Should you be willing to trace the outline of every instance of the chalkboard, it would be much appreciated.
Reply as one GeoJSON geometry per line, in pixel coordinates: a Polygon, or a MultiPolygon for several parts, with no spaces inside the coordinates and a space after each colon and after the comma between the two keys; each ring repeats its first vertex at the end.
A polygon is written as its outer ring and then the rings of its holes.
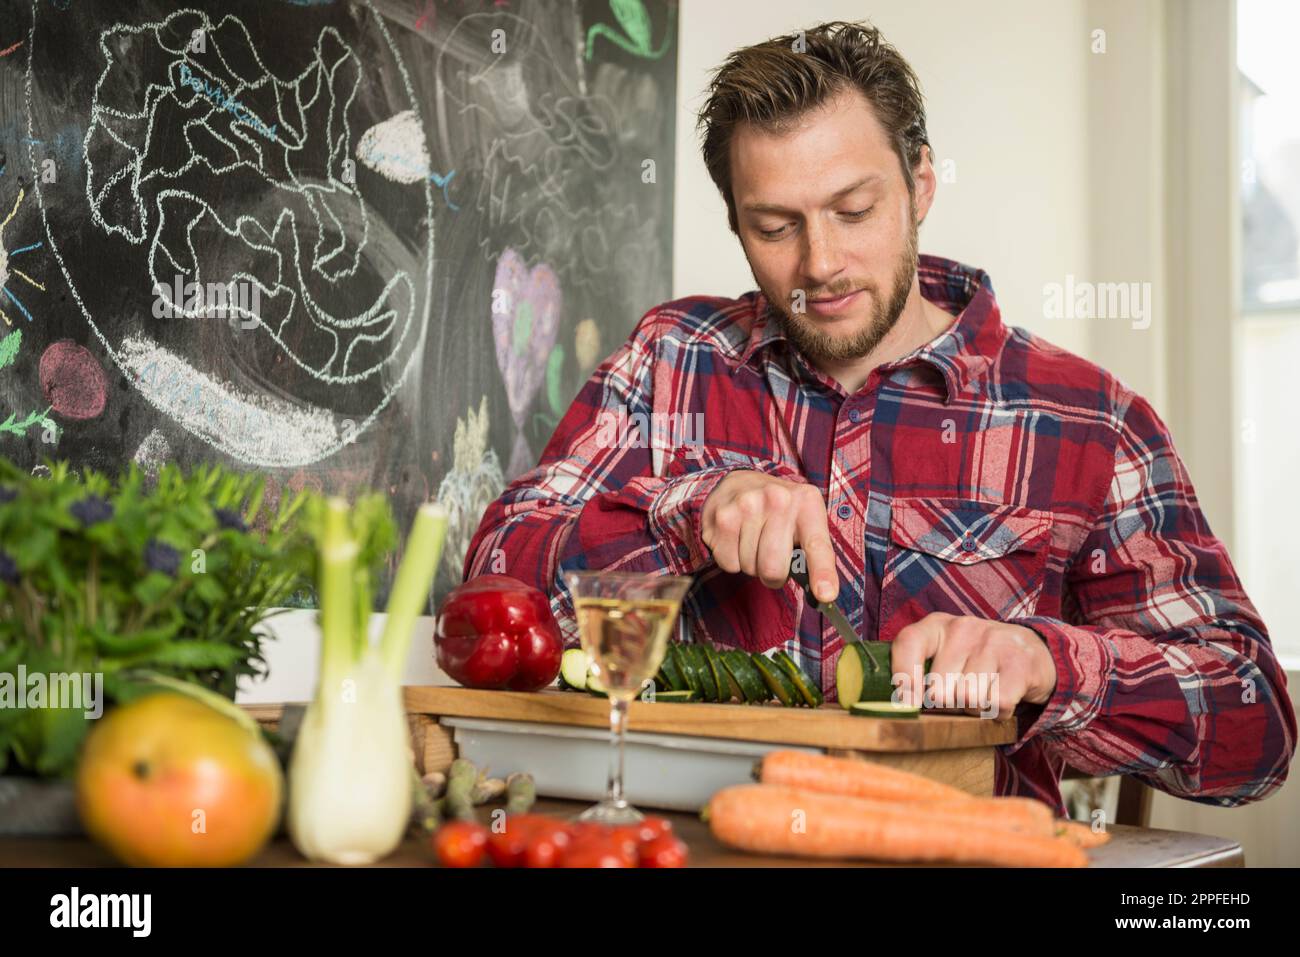
{"type": "Polygon", "coordinates": [[[649,307],[670,297],[677,5],[661,0],[353,0],[234,0],[181,4],[150,0],[0,0],[0,453],[32,469],[48,457],[115,471],[125,463],[217,461],[267,474],[272,498],[304,486],[346,494],[364,486],[387,491],[404,528],[419,502],[436,496],[452,509],[452,526],[438,591],[458,582],[465,549],[484,509],[510,478],[529,468],[581,383],[649,307]]]}

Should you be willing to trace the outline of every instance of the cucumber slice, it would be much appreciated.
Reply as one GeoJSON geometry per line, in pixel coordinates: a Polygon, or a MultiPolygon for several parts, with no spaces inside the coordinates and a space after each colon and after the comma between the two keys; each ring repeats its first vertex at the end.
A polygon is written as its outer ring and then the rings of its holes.
{"type": "Polygon", "coordinates": [[[593,664],[588,671],[586,679],[586,691],[597,696],[608,697],[607,690],[599,680],[593,664]]]}
{"type": "Polygon", "coordinates": [[[701,700],[707,702],[719,702],[720,696],[707,655],[702,645],[692,644],[686,648],[692,655],[696,670],[699,676],[701,685],[701,700]]]}
{"type": "Polygon", "coordinates": [[[790,707],[801,705],[803,701],[802,697],[783,669],[769,658],[759,653],[755,653],[750,656],[755,666],[760,672],[771,691],[783,706],[790,707]]]}
{"type": "Polygon", "coordinates": [[[687,690],[682,691],[671,691],[657,692],[655,698],[656,703],[662,702],[673,703],[688,703],[696,700],[696,696],[694,692],[687,690]]]}
{"type": "Polygon", "coordinates": [[[871,701],[869,702],[858,702],[852,705],[849,710],[851,715],[858,717],[902,719],[914,720],[919,719],[921,709],[916,706],[905,705],[888,701],[871,701]]]}
{"type": "Polygon", "coordinates": [[[686,645],[676,644],[670,646],[670,653],[686,685],[687,690],[691,690],[697,698],[701,698],[702,686],[701,680],[696,671],[694,658],[686,645]]]}
{"type": "Polygon", "coordinates": [[[689,691],[690,687],[682,675],[672,651],[672,646],[670,646],[664,657],[660,670],[666,681],[666,690],[677,691],[689,691]]]}
{"type": "Polygon", "coordinates": [[[567,689],[581,691],[586,689],[589,670],[591,663],[590,657],[582,648],[572,648],[563,652],[560,673],[561,686],[567,689]]]}
{"type": "Polygon", "coordinates": [[[722,663],[721,656],[719,652],[711,646],[705,644],[704,649],[718,693],[718,703],[729,703],[733,696],[729,675],[722,663]]]}
{"type": "Polygon", "coordinates": [[[761,674],[753,663],[748,654],[738,649],[731,649],[724,653],[723,661],[731,677],[737,682],[743,693],[743,700],[748,703],[763,703],[770,699],[771,694],[761,674]]]}
{"type": "Polygon", "coordinates": [[[789,655],[783,650],[778,650],[772,657],[775,662],[782,667],[799,692],[804,702],[810,707],[819,707],[824,701],[824,697],[819,687],[803,672],[789,655]]]}

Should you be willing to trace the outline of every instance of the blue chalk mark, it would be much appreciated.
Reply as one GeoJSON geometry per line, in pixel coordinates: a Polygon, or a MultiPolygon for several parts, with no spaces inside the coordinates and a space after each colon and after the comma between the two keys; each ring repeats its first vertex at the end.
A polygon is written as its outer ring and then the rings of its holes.
{"type": "Polygon", "coordinates": [[[16,298],[6,287],[0,287],[0,291],[18,308],[29,322],[34,321],[31,315],[21,301],[16,298]]]}
{"type": "Polygon", "coordinates": [[[445,200],[449,208],[454,211],[458,211],[459,207],[452,203],[447,193],[447,186],[457,171],[453,170],[444,177],[441,177],[434,173],[429,174],[429,179],[437,186],[441,189],[445,200]]]}
{"type": "Polygon", "coordinates": [[[12,256],[41,248],[43,245],[42,241],[26,246],[9,251],[8,255],[12,256]]]}

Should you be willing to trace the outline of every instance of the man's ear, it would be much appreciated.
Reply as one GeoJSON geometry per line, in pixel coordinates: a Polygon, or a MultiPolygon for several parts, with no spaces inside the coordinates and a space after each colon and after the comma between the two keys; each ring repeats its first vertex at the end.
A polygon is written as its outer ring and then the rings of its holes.
{"type": "Polygon", "coordinates": [[[913,170],[913,177],[918,224],[923,223],[933,203],[937,184],[937,179],[933,164],[933,153],[931,148],[927,145],[922,148],[921,157],[913,170]]]}

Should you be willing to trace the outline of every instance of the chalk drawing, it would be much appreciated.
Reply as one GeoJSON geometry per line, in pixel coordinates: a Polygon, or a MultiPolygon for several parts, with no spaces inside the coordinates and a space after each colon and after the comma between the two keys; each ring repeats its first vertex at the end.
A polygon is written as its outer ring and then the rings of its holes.
{"type": "Polygon", "coordinates": [[[593,319],[588,318],[579,321],[575,329],[575,356],[578,362],[580,375],[584,377],[595,368],[597,361],[600,357],[600,349],[601,341],[599,328],[593,319]]]}
{"type": "Polygon", "coordinates": [[[42,354],[38,368],[40,388],[51,409],[63,418],[79,421],[94,419],[101,414],[106,404],[108,385],[103,371],[95,357],[83,346],[70,340],[60,340],[49,345],[42,354]]]}
{"type": "MultiPolygon", "coordinates": [[[[341,408],[357,395],[353,385],[374,380],[368,409],[343,415],[299,396],[263,400],[197,366],[203,360],[154,345],[138,334],[114,343],[112,316],[94,314],[91,281],[77,282],[83,265],[64,257],[39,180],[34,185],[48,244],[78,307],[106,353],[151,404],[193,435],[251,466],[302,466],[333,454],[368,430],[402,387],[422,353],[430,314],[434,254],[432,178],[421,182],[425,235],[412,254],[343,173],[354,146],[353,119],[365,77],[374,76],[339,32],[326,26],[316,36],[311,60],[296,77],[278,77],[262,58],[259,45],[241,19],[228,13],[215,21],[196,9],[178,9],[156,23],[117,23],[101,31],[97,42],[105,63],[96,84],[83,146],[88,224],[100,238],[138,250],[141,288],[165,287],[178,272],[194,282],[239,282],[258,287],[263,310],[255,329],[236,343],[264,355],[263,335],[314,382],[339,390],[341,408]],[[251,176],[275,191],[256,208],[233,208],[252,193],[232,187],[251,176]],[[179,161],[163,163],[149,144],[163,137],[186,144],[179,161]],[[335,294],[341,283],[353,283],[369,303],[337,314],[338,303],[359,300],[335,294]],[[244,249],[218,263],[205,258],[213,235],[224,236],[223,248],[244,249]],[[186,45],[196,29],[204,32],[206,52],[194,53],[186,45]],[[142,373],[151,361],[166,376],[155,385],[142,373]],[[275,136],[274,145],[248,118],[256,114],[275,136]],[[166,72],[141,77],[142,61],[166,72]],[[314,346],[310,356],[296,348],[309,335],[314,346]],[[182,70],[205,86],[182,83],[182,70]]],[[[394,62],[407,103],[416,106],[411,78],[384,22],[369,0],[355,4],[357,19],[367,21],[394,62]]],[[[26,72],[27,139],[35,140],[33,53],[26,72]]],[[[44,7],[34,0],[29,46],[40,47],[44,7]]]]}
{"type": "Polygon", "coordinates": [[[673,33],[675,6],[669,5],[669,22],[660,47],[656,50],[651,49],[651,29],[650,18],[641,0],[610,0],[610,6],[615,18],[624,31],[621,35],[615,28],[603,23],[597,23],[588,30],[585,56],[589,61],[592,57],[595,39],[602,36],[633,55],[649,59],[660,59],[668,49],[673,33]]]}
{"type": "Polygon", "coordinates": [[[444,553],[444,567],[453,582],[459,583],[469,545],[485,510],[503,491],[505,482],[496,452],[489,447],[488,433],[490,424],[487,412],[487,397],[483,396],[477,411],[469,409],[465,418],[457,417],[454,438],[453,465],[444,477],[437,491],[437,500],[448,509],[448,530],[444,553]]]}
{"type": "Polygon", "coordinates": [[[428,180],[440,189],[447,204],[454,211],[459,209],[447,195],[447,187],[455,173],[455,169],[444,175],[433,172],[422,124],[415,112],[410,110],[401,112],[369,129],[361,136],[356,149],[356,156],[363,164],[391,181],[404,184],[413,184],[428,180]]]}
{"type": "Polygon", "coordinates": [[[498,261],[492,291],[492,323],[497,361],[504,380],[510,412],[516,427],[516,434],[508,472],[513,477],[531,466],[531,452],[522,431],[531,405],[546,374],[547,360],[556,341],[562,310],[562,294],[558,278],[550,266],[540,262],[530,270],[514,249],[506,248],[498,261]]]}
{"type": "Polygon", "coordinates": [[[139,465],[146,475],[156,476],[161,467],[171,459],[171,451],[170,446],[165,437],[158,429],[154,429],[143,439],[133,457],[133,461],[139,465]]]}
{"type": "Polygon", "coordinates": [[[12,263],[12,258],[40,249],[41,243],[30,244],[13,249],[5,249],[4,232],[16,215],[25,197],[25,191],[20,188],[16,199],[9,213],[0,223],[0,315],[6,326],[12,326],[12,322],[4,307],[6,302],[15,309],[29,322],[33,321],[32,315],[21,299],[10,288],[10,280],[14,277],[22,280],[32,287],[43,292],[46,288],[12,263]]]}

